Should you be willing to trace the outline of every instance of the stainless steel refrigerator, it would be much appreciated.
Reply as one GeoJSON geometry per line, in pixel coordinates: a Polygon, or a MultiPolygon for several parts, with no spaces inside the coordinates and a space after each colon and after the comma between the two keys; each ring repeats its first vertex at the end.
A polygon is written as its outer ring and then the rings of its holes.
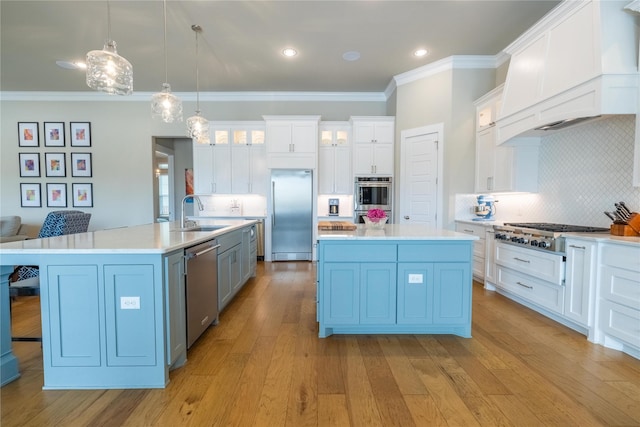
{"type": "Polygon", "coordinates": [[[290,170],[278,169],[271,172],[272,220],[271,227],[272,261],[308,260],[312,260],[312,229],[313,225],[312,210],[312,170],[290,170]]]}

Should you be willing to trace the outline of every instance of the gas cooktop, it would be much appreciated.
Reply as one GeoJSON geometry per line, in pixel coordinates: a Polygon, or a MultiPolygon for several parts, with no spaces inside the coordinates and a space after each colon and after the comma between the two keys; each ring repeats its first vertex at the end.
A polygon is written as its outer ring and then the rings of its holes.
{"type": "Polygon", "coordinates": [[[561,224],[547,223],[506,223],[503,225],[494,225],[495,235],[495,239],[500,240],[506,243],[527,247],[532,249],[563,253],[564,251],[564,242],[563,233],[586,233],[609,232],[607,228],[561,224]]]}
{"type": "Polygon", "coordinates": [[[561,233],[572,232],[584,233],[599,232],[607,232],[610,230],[607,228],[601,228],[597,227],[550,223],[504,223],[505,226],[517,227],[545,231],[561,233]]]}

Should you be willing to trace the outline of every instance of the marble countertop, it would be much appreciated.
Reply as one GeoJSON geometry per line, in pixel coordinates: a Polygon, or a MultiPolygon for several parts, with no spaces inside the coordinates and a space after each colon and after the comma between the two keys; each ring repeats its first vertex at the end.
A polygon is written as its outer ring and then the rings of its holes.
{"type": "Polygon", "coordinates": [[[352,231],[332,231],[318,230],[317,240],[477,240],[479,237],[463,233],[442,229],[436,229],[420,225],[388,224],[381,230],[371,229],[367,228],[363,225],[359,224],[357,229],[352,231]]]}
{"type": "Polygon", "coordinates": [[[156,223],[88,232],[69,235],[38,239],[34,239],[0,244],[0,256],[38,254],[164,254],[201,243],[221,235],[257,222],[257,220],[206,219],[198,221],[198,225],[205,226],[224,227],[213,231],[180,231],[180,221],[172,222],[156,223]]]}

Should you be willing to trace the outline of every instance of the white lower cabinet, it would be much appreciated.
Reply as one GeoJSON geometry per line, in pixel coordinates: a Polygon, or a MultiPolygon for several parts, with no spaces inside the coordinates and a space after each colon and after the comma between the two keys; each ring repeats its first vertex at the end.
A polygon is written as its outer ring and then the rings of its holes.
{"type": "Polygon", "coordinates": [[[549,313],[556,315],[562,315],[564,308],[565,289],[563,285],[564,273],[564,263],[561,255],[554,253],[547,253],[540,251],[502,243],[496,243],[496,287],[501,289],[522,300],[549,313]]]}
{"type": "Polygon", "coordinates": [[[590,241],[577,239],[567,238],[565,242],[566,254],[566,270],[565,285],[566,291],[564,312],[564,316],[584,327],[588,327],[592,325],[596,271],[596,267],[597,243],[590,241]]]}
{"type": "Polygon", "coordinates": [[[473,278],[480,282],[484,282],[485,276],[485,265],[486,237],[485,230],[487,229],[484,225],[468,223],[469,222],[456,221],[456,231],[467,234],[476,236],[480,239],[474,241],[473,246],[473,278]]]}
{"type": "Polygon", "coordinates": [[[496,248],[495,231],[491,228],[487,228],[485,232],[485,273],[484,282],[485,288],[490,288],[495,287],[496,282],[497,278],[495,256],[496,248]]]}
{"type": "Polygon", "coordinates": [[[596,342],[624,351],[640,359],[640,246],[604,243],[601,248],[599,264],[600,300],[597,325],[599,329],[596,333],[596,342]]]}

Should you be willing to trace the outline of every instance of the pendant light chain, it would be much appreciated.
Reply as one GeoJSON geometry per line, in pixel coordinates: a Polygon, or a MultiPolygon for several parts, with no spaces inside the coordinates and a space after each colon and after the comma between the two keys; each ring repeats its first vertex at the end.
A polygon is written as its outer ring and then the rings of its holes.
{"type": "Polygon", "coordinates": [[[196,44],[195,48],[196,52],[196,87],[197,105],[197,109],[198,113],[200,111],[199,100],[199,63],[198,58],[199,54],[198,45],[198,34],[201,30],[201,28],[197,25],[193,25],[192,28],[195,31],[196,35],[196,44]]]}
{"type": "Polygon", "coordinates": [[[167,15],[166,0],[163,0],[163,5],[164,27],[164,51],[165,73],[165,83],[168,83],[168,69],[167,48],[167,15]]]}

